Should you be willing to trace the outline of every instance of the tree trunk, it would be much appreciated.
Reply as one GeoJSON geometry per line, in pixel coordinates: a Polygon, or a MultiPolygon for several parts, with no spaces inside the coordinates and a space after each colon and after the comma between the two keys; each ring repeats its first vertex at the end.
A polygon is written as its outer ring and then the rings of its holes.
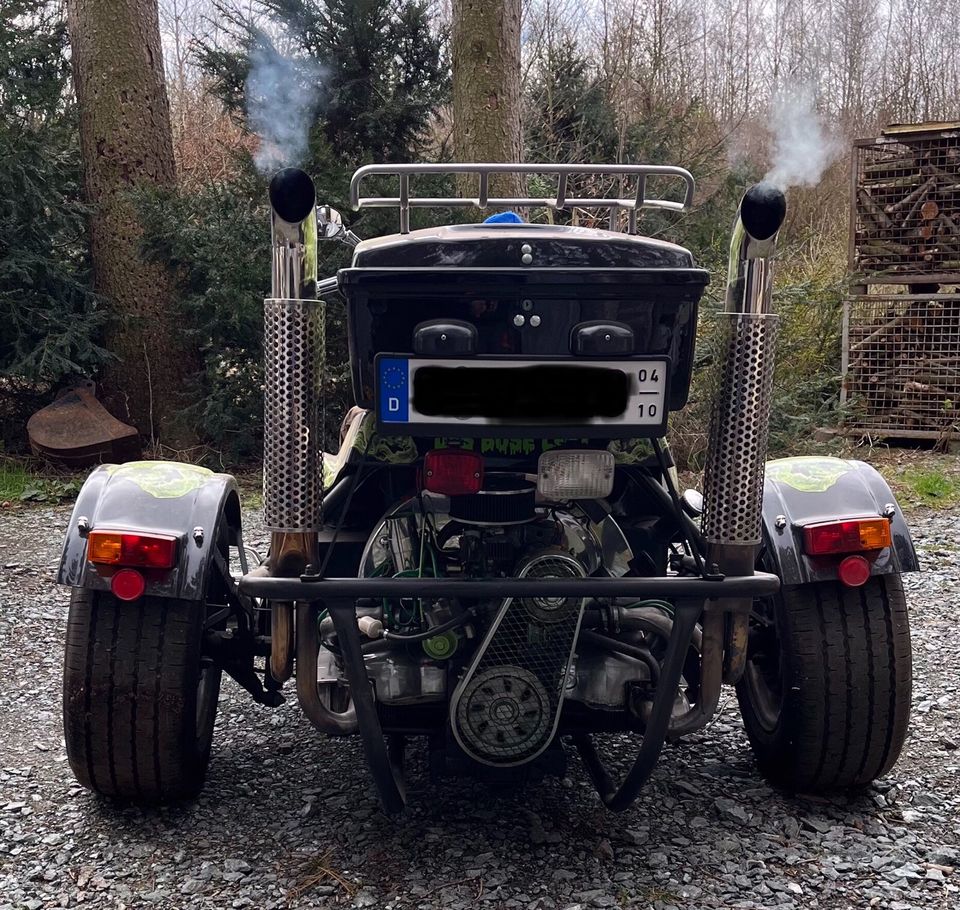
{"type": "MultiPolygon", "coordinates": [[[[453,0],[452,47],[452,80],[454,152],[459,162],[519,162],[521,157],[520,80],[520,38],[521,0],[453,0]]],[[[503,175],[491,180],[490,196],[516,196],[522,193],[523,182],[519,175],[503,175]]],[[[477,184],[474,178],[460,182],[461,195],[477,196],[477,184]]]]}
{"type": "Polygon", "coordinates": [[[117,416],[133,424],[146,437],[178,448],[190,443],[195,435],[178,416],[185,405],[184,384],[200,370],[199,353],[188,344],[177,324],[174,309],[174,275],[162,264],[145,262],[140,255],[142,229],[131,193],[137,186],[173,184],[175,176],[169,105],[165,88],[157,0],[67,0],[67,11],[75,88],[80,109],[80,133],[86,195],[92,207],[90,226],[95,287],[112,310],[106,346],[118,359],[106,367],[102,380],[105,403],[117,416]]]}

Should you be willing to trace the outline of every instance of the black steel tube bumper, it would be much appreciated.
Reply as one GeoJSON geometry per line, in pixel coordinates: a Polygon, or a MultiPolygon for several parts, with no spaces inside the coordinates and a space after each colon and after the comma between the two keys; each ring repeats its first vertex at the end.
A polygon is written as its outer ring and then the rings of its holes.
{"type": "Polygon", "coordinates": [[[573,597],[646,599],[651,598],[673,598],[704,601],[731,598],[762,598],[775,594],[780,588],[779,578],[772,574],[759,572],[752,575],[721,578],[679,577],[598,577],[558,579],[505,578],[501,579],[401,578],[325,578],[306,576],[295,578],[244,576],[239,582],[240,592],[269,600],[316,602],[335,599],[432,597],[436,598],[485,599],[504,597],[573,597]]]}
{"type": "MultiPolygon", "coordinates": [[[[354,715],[369,767],[386,813],[400,812],[406,801],[401,770],[395,765],[385,742],[372,691],[366,673],[354,603],[360,598],[399,597],[445,597],[467,599],[540,596],[598,598],[673,598],[676,603],[676,613],[661,676],[646,729],[634,766],[621,783],[616,784],[587,736],[574,737],[588,771],[604,803],[616,812],[629,806],[652,771],[665,740],[684,657],[694,627],[708,601],[721,601],[726,598],[761,598],[779,590],[779,577],[766,573],[726,578],[688,578],[684,577],[539,579],[325,578],[306,576],[298,579],[245,576],[239,582],[241,592],[270,600],[297,601],[302,623],[315,624],[310,605],[322,602],[328,609],[343,652],[343,666],[349,684],[354,715]]],[[[308,663],[308,675],[315,673],[308,663]]]]}

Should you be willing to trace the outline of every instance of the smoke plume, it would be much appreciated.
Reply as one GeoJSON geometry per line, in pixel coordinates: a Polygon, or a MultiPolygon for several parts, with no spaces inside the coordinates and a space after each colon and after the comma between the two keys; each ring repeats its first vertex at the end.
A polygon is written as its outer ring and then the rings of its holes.
{"type": "Polygon", "coordinates": [[[781,89],[774,97],[771,110],[770,129],[772,140],[772,165],[764,179],[783,190],[795,186],[815,186],[821,179],[825,171],[844,151],[842,143],[829,130],[815,109],[813,92],[808,86],[790,90],[781,89]]]}
{"type": "Polygon", "coordinates": [[[322,68],[315,62],[282,56],[270,43],[260,43],[251,52],[250,69],[245,86],[248,123],[260,138],[260,145],[255,157],[255,164],[262,173],[271,173],[282,167],[301,164],[307,150],[310,126],[319,101],[322,81],[322,68]]]}

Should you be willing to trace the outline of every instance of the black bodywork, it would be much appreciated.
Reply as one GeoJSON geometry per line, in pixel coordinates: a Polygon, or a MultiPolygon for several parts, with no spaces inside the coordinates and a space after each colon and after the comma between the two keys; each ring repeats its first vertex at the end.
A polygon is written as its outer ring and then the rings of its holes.
{"type": "MultiPolygon", "coordinates": [[[[414,353],[414,329],[432,320],[456,320],[476,328],[476,355],[499,357],[572,357],[574,329],[585,324],[626,326],[632,333],[631,355],[662,356],[671,360],[670,407],[675,410],[686,404],[692,370],[699,301],[710,275],[695,267],[689,251],[669,243],[587,229],[525,225],[460,225],[364,242],[356,249],[353,267],[338,273],[339,286],[347,298],[350,348],[355,396],[360,407],[374,406],[373,366],[376,355],[384,353],[414,353]]],[[[619,355],[624,348],[614,345],[609,352],[597,348],[596,355],[619,355]]]]}

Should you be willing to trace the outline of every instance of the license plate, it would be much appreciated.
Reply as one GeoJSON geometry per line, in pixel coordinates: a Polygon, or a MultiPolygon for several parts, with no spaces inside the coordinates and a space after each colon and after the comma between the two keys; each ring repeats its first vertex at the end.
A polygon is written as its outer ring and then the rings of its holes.
{"type": "Polygon", "coordinates": [[[669,361],[664,358],[625,360],[575,360],[449,359],[378,355],[376,367],[377,387],[376,403],[378,422],[384,431],[412,433],[455,432],[465,435],[480,435],[491,430],[527,428],[541,435],[589,435],[590,430],[602,430],[601,436],[657,435],[665,429],[669,361]]]}

